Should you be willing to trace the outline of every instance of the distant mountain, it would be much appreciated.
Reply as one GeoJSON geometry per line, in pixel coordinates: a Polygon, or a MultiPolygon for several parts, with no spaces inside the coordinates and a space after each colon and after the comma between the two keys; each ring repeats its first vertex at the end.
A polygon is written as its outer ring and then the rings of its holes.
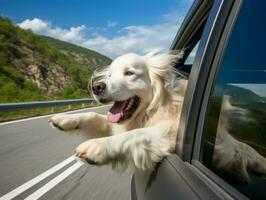
{"type": "Polygon", "coordinates": [[[226,85],[226,87],[217,86],[215,91],[216,93],[216,95],[221,96],[225,94],[229,95],[232,99],[233,103],[240,105],[249,104],[257,102],[257,103],[261,103],[265,102],[265,100],[264,98],[259,96],[252,91],[252,90],[240,87],[233,85],[226,85]]]}
{"type": "Polygon", "coordinates": [[[60,40],[45,36],[40,36],[46,43],[50,45],[76,60],[77,62],[82,64],[85,66],[89,67],[90,69],[94,69],[100,66],[102,66],[110,64],[111,60],[111,59],[95,51],[69,43],[60,40]]]}
{"type": "Polygon", "coordinates": [[[65,42],[44,36],[35,35],[29,30],[24,30],[13,24],[9,19],[0,17],[0,102],[28,101],[37,100],[75,98],[88,97],[87,85],[92,73],[95,68],[108,65],[112,60],[107,57],[94,51],[65,42]]]}

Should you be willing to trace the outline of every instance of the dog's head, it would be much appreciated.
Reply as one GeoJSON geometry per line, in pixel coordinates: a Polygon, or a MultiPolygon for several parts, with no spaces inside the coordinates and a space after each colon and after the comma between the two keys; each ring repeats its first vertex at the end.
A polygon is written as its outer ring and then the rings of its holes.
{"type": "Polygon", "coordinates": [[[133,53],[129,53],[116,58],[109,66],[102,70],[94,73],[91,85],[92,94],[96,100],[102,103],[114,102],[114,103],[107,116],[108,120],[113,123],[120,123],[128,120],[134,118],[138,113],[142,112],[149,107],[153,107],[158,104],[159,98],[163,95],[161,90],[163,90],[169,82],[169,70],[171,66],[181,55],[181,53],[170,53],[160,54],[152,53],[142,56],[133,53]]]}

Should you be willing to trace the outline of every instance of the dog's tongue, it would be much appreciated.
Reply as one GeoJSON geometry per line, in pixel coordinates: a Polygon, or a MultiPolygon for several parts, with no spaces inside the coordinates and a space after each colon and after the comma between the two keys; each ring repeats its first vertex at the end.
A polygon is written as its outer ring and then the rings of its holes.
{"type": "Polygon", "coordinates": [[[112,123],[116,123],[120,120],[123,115],[123,110],[126,105],[126,101],[122,101],[124,102],[115,102],[114,104],[108,112],[107,115],[107,120],[112,123]]]}

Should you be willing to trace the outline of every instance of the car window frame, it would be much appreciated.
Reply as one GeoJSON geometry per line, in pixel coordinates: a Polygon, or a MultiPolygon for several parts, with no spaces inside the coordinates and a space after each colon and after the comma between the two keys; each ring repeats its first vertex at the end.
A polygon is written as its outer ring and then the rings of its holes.
{"type": "MultiPolygon", "coordinates": [[[[203,30],[205,29],[207,19],[209,18],[210,10],[214,9],[213,8],[212,2],[217,1],[219,1],[219,5],[222,1],[223,0],[195,0],[190,9],[176,35],[174,39],[170,48],[170,50],[176,50],[185,49],[184,55],[183,56],[176,65],[175,68],[182,68],[189,54],[197,43],[201,38],[203,34],[203,30]],[[203,29],[202,31],[200,30],[203,25],[203,29]]],[[[182,158],[181,154],[182,156],[183,149],[178,149],[178,147],[177,147],[175,152],[177,157],[178,156],[182,158]]],[[[184,111],[184,104],[186,103],[183,103],[181,114],[181,116],[179,126],[183,126],[182,125],[183,121],[181,123],[182,116],[188,111],[184,111]]],[[[194,59],[194,61],[191,68],[195,68],[195,59],[198,57],[197,52],[194,59]]],[[[207,32],[205,33],[206,37],[210,34],[207,32]]],[[[212,12],[216,13],[217,9],[216,9],[212,12]]],[[[189,78],[188,83],[189,83],[191,78],[189,78]]],[[[216,15],[214,14],[213,18],[216,15]]],[[[180,127],[179,128],[180,131],[180,127]]]]}
{"type": "MultiPolygon", "coordinates": [[[[221,44],[227,44],[231,29],[237,16],[242,0],[214,0],[214,3],[211,8],[208,18],[201,36],[199,45],[192,67],[187,88],[181,113],[180,126],[178,130],[178,134],[184,134],[182,149],[181,152],[176,152],[180,157],[189,170],[185,170],[180,161],[177,155],[172,156],[165,158],[182,173],[192,173],[200,178],[215,193],[225,199],[235,198],[240,199],[246,199],[248,198],[239,192],[207,168],[196,159],[195,154],[199,146],[198,143],[201,142],[201,137],[203,132],[198,129],[203,121],[204,108],[208,107],[204,104],[209,85],[211,80],[214,80],[209,73],[217,70],[218,62],[221,58],[223,54],[222,50],[225,46],[221,49],[221,44]]],[[[177,36],[175,40],[176,44],[171,46],[171,50],[180,49],[184,44],[182,36],[177,36]]],[[[184,34],[183,29],[177,34],[184,34]]]]}
{"type": "Polygon", "coordinates": [[[206,23],[203,32],[201,36],[199,45],[192,67],[185,96],[181,113],[180,121],[180,125],[178,131],[178,135],[183,135],[184,137],[182,143],[182,150],[178,153],[184,161],[191,163],[192,159],[193,148],[197,125],[204,92],[208,78],[209,71],[212,67],[213,59],[216,53],[217,48],[225,25],[226,25],[229,14],[230,15],[232,7],[235,1],[231,0],[223,1],[225,0],[214,0],[214,4],[212,6],[206,23]]]}
{"type": "MultiPolygon", "coordinates": [[[[191,131],[191,129],[187,129],[188,122],[193,124],[194,130],[196,130],[199,114],[201,110],[203,96],[208,78],[209,78],[208,73],[212,66],[214,57],[218,54],[216,51],[229,16],[232,14],[231,12],[236,1],[239,2],[242,0],[214,0],[214,3],[211,7],[202,35],[201,35],[199,47],[196,53],[192,68],[192,73],[189,79],[189,87],[187,90],[182,110],[180,123],[182,127],[178,130],[184,132],[184,143],[182,152],[178,152],[178,150],[165,158],[162,162],[158,164],[153,172],[139,174],[134,174],[132,183],[136,186],[132,196],[136,196],[142,199],[146,196],[149,200],[152,197],[156,197],[160,196],[160,190],[164,190],[165,186],[160,184],[161,178],[165,176],[169,178],[168,182],[173,179],[179,179],[175,180],[180,184],[185,184],[181,188],[185,186],[190,189],[191,193],[196,194],[201,199],[231,199],[235,198],[242,199],[247,199],[233,188],[223,190],[226,187],[221,187],[221,184],[228,185],[224,182],[214,181],[216,175],[212,173],[208,176],[208,169],[205,167],[201,168],[192,158],[194,148],[193,148],[196,131],[191,131]],[[197,83],[203,79],[205,82],[199,89],[197,83]],[[169,174],[170,169],[175,174],[169,174]],[[193,117],[194,112],[198,113],[197,114],[193,117]],[[150,192],[153,192],[151,196],[150,192]],[[194,102],[199,100],[199,102],[194,102]]],[[[192,37],[195,32],[194,27],[190,23],[192,19],[194,26],[199,19],[196,15],[199,8],[204,4],[212,1],[210,0],[196,0],[193,4],[178,33],[172,45],[170,50],[173,50],[185,48],[187,44],[190,44],[192,37]]],[[[175,192],[169,195],[177,194],[179,196],[185,195],[186,192],[175,187],[175,192]]],[[[168,187],[167,194],[171,193],[172,186],[170,190],[168,187]]],[[[178,186],[178,184],[173,186],[178,186]]]]}
{"type": "Polygon", "coordinates": [[[196,130],[194,146],[192,156],[192,161],[196,161],[200,159],[200,155],[202,139],[203,134],[204,126],[207,116],[207,111],[210,103],[209,99],[211,94],[215,87],[215,81],[218,74],[225,51],[227,46],[236,20],[239,13],[242,1],[241,0],[237,0],[234,5],[232,9],[233,9],[232,14],[229,16],[228,21],[225,28],[223,32],[214,57],[211,69],[210,69],[208,78],[204,92],[203,96],[202,97],[203,99],[202,104],[200,109],[199,118],[196,130]]]}
{"type": "Polygon", "coordinates": [[[233,198],[240,199],[249,199],[245,195],[241,193],[222,179],[220,177],[210,170],[199,161],[200,157],[200,153],[202,149],[203,132],[205,123],[207,118],[208,110],[210,102],[209,99],[212,92],[215,86],[215,81],[218,74],[225,51],[227,46],[236,20],[238,15],[241,8],[242,0],[235,0],[232,6],[231,10],[224,28],[222,33],[214,55],[212,65],[208,74],[207,82],[202,97],[202,101],[199,112],[197,124],[195,130],[195,136],[193,144],[193,149],[191,153],[191,164],[198,170],[220,187],[225,191],[229,193],[233,198]]]}

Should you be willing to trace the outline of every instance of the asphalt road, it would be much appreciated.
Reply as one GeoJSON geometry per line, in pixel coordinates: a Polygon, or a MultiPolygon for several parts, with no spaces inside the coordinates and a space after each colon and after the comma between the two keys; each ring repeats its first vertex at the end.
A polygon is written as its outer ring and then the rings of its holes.
{"type": "MultiPolygon", "coordinates": [[[[72,152],[75,147],[86,139],[79,135],[72,135],[66,134],[56,129],[52,129],[48,123],[49,116],[43,116],[45,117],[35,118],[7,123],[0,124],[0,200],[7,199],[47,199],[51,200],[70,199],[81,200],[85,199],[94,200],[103,200],[107,199],[116,200],[125,200],[130,199],[130,188],[131,172],[127,171],[122,173],[113,171],[110,166],[98,167],[81,163],[72,157],[72,152]]],[[[106,113],[107,107],[100,107],[91,109],[86,109],[76,112],[83,112],[94,111],[102,114],[106,113]]]]}

